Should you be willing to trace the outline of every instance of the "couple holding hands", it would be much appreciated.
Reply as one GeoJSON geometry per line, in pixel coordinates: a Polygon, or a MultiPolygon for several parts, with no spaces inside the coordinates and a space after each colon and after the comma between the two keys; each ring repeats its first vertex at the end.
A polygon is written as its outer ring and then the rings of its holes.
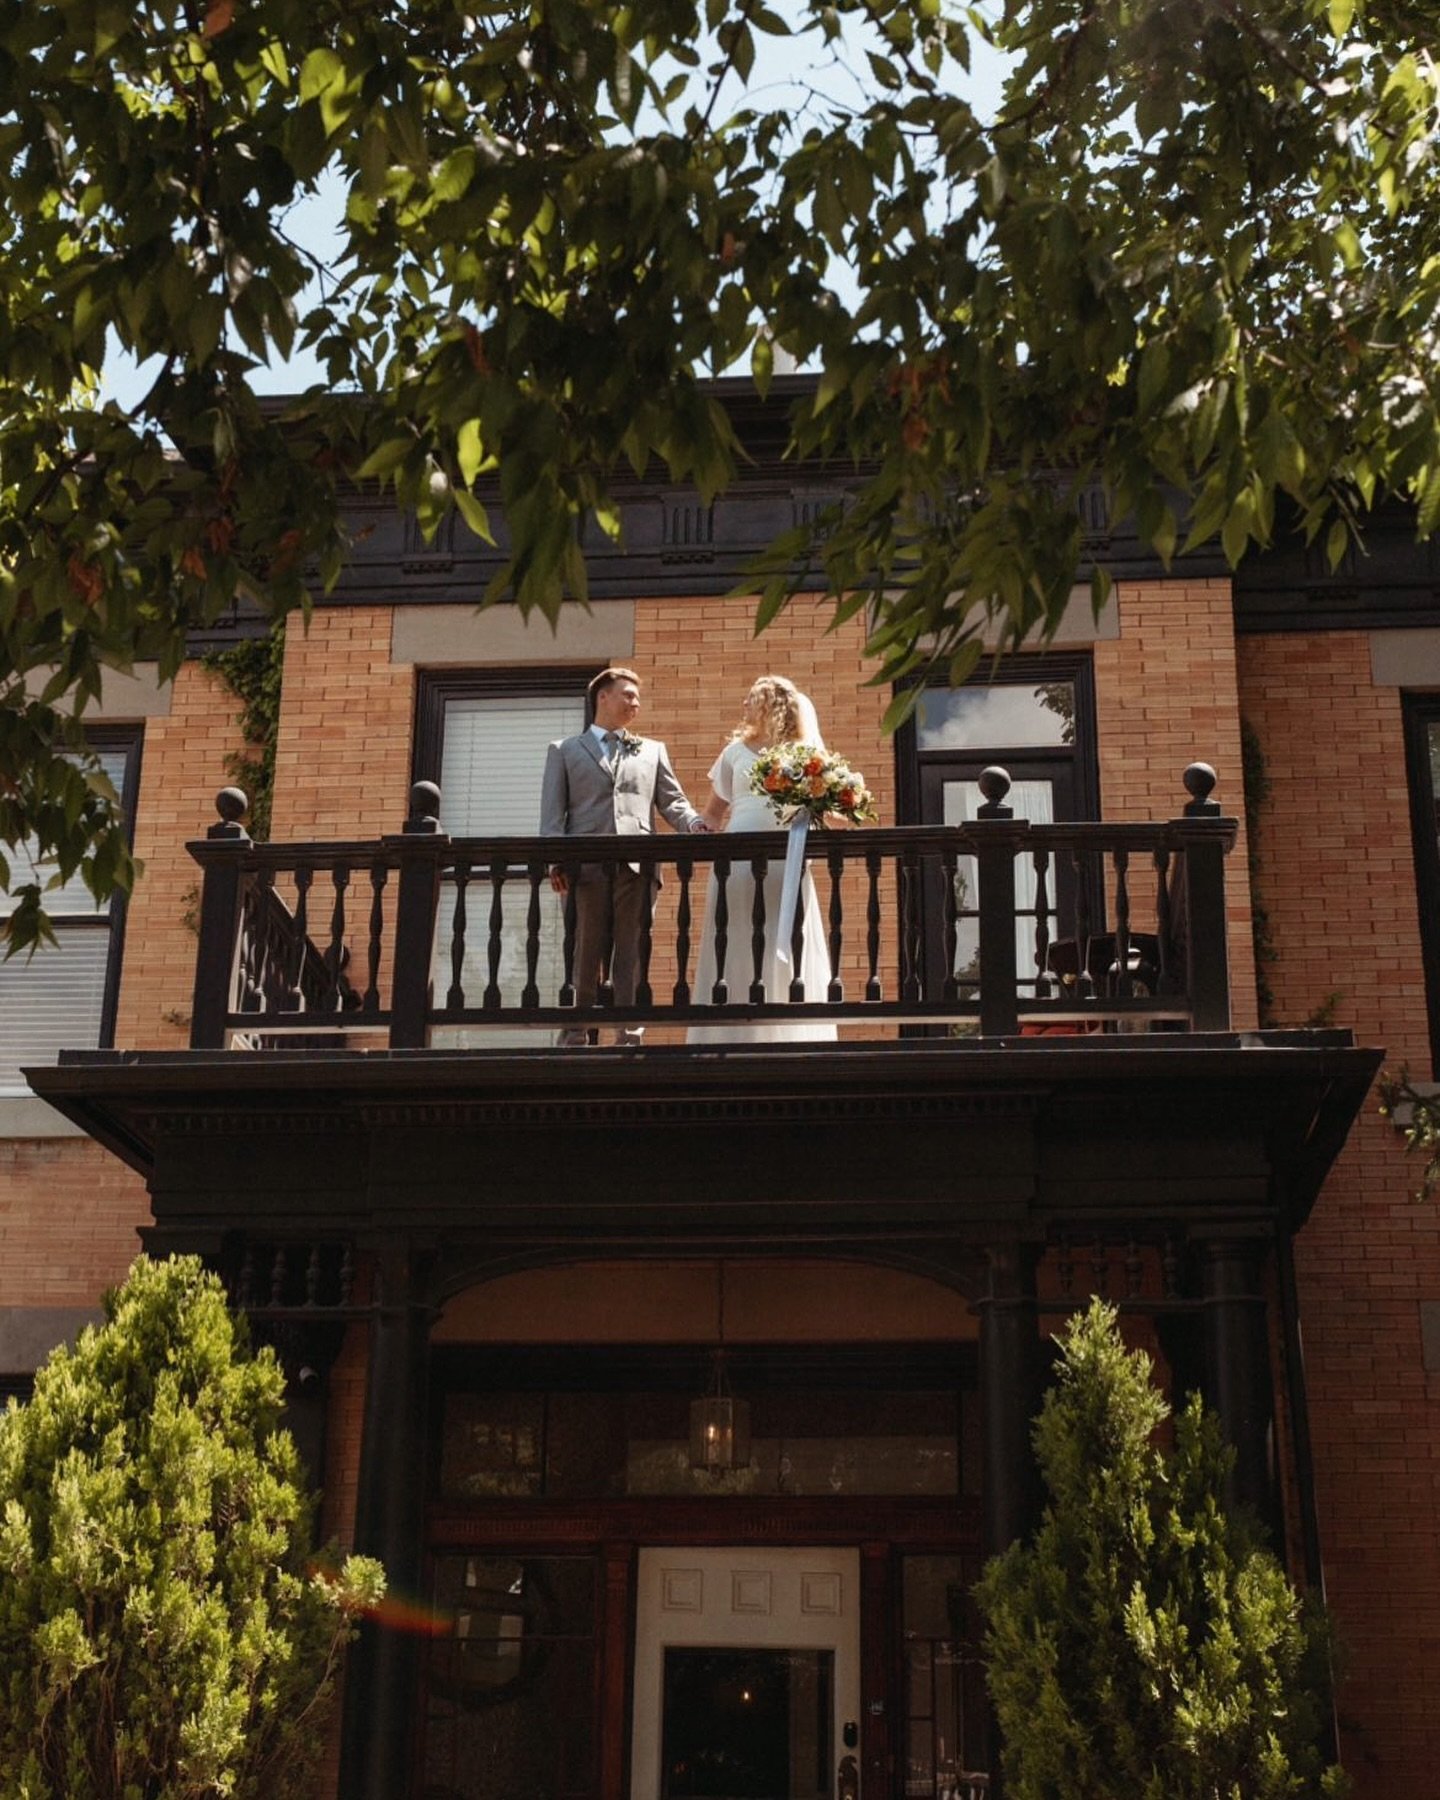
{"type": "MultiPolygon", "coordinates": [[[[770,801],[751,790],[750,775],[762,749],[785,742],[823,745],[815,712],[808,698],[782,675],[757,678],[743,704],[741,723],[709,771],[712,793],[700,813],[689,804],[661,742],[640,738],[631,728],[641,708],[640,679],[631,669],[610,666],[588,685],[592,723],[586,731],[549,746],[543,781],[540,829],[543,836],[641,835],[651,833],[656,810],[679,832],[775,830],[777,821],[770,801]]],[[[767,1000],[787,1001],[792,976],[798,973],[808,998],[824,998],[831,973],[817,898],[808,873],[802,884],[804,951],[799,971],[780,959],[775,940],[783,868],[777,858],[766,871],[764,976],[767,1000]]],[[[617,1006],[634,1003],[643,919],[655,896],[652,874],[621,864],[615,874],[611,976],[617,1006]]],[[[580,870],[577,889],[574,979],[579,1007],[593,1007],[604,953],[606,873],[600,864],[580,870]]],[[[809,1020],[802,1024],[759,1023],[690,1027],[687,1042],[834,1041],[834,1025],[809,1020]]],[[[693,992],[699,1001],[707,1001],[716,975],[713,918],[716,883],[711,874],[693,992]]],[[[753,879],[747,867],[732,870],[727,893],[731,918],[748,923],[753,901],[753,879]]],[[[579,1027],[560,1032],[560,1045],[584,1045],[589,1033],[579,1027]]],[[[617,1043],[640,1043],[642,1033],[634,1027],[616,1031],[617,1043]]],[[[557,868],[550,878],[557,892],[567,893],[567,877],[557,868]]]]}

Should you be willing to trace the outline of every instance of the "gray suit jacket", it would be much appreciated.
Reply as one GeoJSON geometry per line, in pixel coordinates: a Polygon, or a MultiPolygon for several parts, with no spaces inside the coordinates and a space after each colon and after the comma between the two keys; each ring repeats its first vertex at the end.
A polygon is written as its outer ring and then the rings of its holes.
{"type": "Polygon", "coordinates": [[[549,745],[542,786],[540,831],[542,836],[647,835],[654,830],[654,813],[658,810],[677,831],[688,832],[698,816],[686,798],[673,771],[664,744],[643,738],[629,754],[617,747],[613,773],[603,766],[601,747],[591,731],[549,745]]]}

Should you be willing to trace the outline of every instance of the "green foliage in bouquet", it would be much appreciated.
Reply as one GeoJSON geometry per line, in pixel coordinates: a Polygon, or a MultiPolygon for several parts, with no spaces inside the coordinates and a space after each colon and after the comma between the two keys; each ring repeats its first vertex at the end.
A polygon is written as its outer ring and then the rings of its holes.
{"type": "Polygon", "coordinates": [[[357,1613],[379,1602],[385,1582],[378,1563],[354,1557],[333,1573],[311,1567],[311,1506],[292,1439],[280,1427],[284,1377],[271,1351],[249,1352],[226,1306],[221,1284],[192,1257],[155,1263],[142,1257],[106,1304],[106,1323],[83,1332],[75,1349],[58,1349],[37,1376],[34,1398],[0,1415],[0,1795],[5,1800],[196,1800],[212,1796],[277,1800],[304,1792],[324,1740],[323,1723],[336,1669],[357,1613]]]}
{"type": "Polygon", "coordinates": [[[1154,1441],[1168,1408],[1153,1385],[1149,1357],[1124,1350],[1113,1309],[1096,1300],[1063,1337],[1057,1378],[1035,1426],[1035,1444],[1049,1500],[1034,1543],[1014,1545],[988,1565],[976,1593],[987,1622],[988,1681],[1002,1732],[1007,1800],[1317,1800],[1346,1792],[1344,1773],[1326,1765],[1318,1744],[1328,1667],[1322,1623],[1303,1604],[1250,1522],[1226,1514],[1220,1496],[1229,1458],[1216,1422],[1196,1399],[1177,1417],[1173,1452],[1154,1441]]]}

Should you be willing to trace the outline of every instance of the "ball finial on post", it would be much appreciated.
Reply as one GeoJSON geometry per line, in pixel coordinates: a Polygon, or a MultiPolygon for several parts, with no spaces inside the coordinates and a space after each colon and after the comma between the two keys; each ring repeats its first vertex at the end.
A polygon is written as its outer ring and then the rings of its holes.
{"type": "Polygon", "coordinates": [[[218,791],[214,804],[221,823],[208,827],[207,838],[211,840],[249,841],[248,834],[240,822],[249,807],[249,799],[243,790],[234,786],[228,786],[218,791]]]}
{"type": "Polygon", "coordinates": [[[993,765],[983,769],[976,781],[984,801],[977,809],[976,819],[1007,819],[1013,817],[1013,809],[1003,803],[1013,784],[1008,771],[1001,767],[993,765]]]}
{"type": "Polygon", "coordinates": [[[1209,764],[1197,761],[1189,765],[1184,771],[1182,777],[1183,785],[1191,797],[1183,810],[1186,817],[1219,816],[1221,809],[1218,802],[1212,801],[1210,797],[1217,784],[1218,777],[1214,768],[1209,764]]]}
{"type": "Polygon", "coordinates": [[[428,780],[420,780],[411,785],[409,800],[409,813],[402,828],[406,835],[434,835],[440,832],[439,814],[441,795],[438,785],[428,780]]]}

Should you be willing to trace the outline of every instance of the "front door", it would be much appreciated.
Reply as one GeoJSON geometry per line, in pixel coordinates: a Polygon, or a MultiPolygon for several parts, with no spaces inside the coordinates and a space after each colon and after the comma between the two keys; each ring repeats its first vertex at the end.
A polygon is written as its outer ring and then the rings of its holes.
{"type": "Polygon", "coordinates": [[[631,1800],[854,1800],[859,1791],[859,1556],[854,1549],[698,1549],[683,1547],[640,1551],[637,1594],[631,1800]]]}

